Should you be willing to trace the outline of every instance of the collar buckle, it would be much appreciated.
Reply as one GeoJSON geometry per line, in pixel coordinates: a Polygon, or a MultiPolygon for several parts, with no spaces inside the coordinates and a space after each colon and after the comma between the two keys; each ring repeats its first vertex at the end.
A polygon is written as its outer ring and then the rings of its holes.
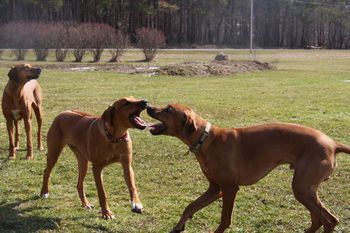
{"type": "Polygon", "coordinates": [[[198,152],[198,151],[203,143],[204,143],[207,138],[208,138],[211,127],[211,123],[207,122],[206,126],[199,139],[197,143],[192,146],[191,146],[189,150],[194,153],[198,152]]]}

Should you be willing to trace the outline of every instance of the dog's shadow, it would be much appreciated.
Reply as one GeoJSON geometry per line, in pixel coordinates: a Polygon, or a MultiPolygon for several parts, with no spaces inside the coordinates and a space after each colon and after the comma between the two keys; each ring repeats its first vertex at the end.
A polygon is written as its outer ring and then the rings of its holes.
{"type": "Polygon", "coordinates": [[[21,233],[30,233],[40,231],[48,231],[58,229],[62,219],[56,218],[33,216],[30,212],[39,208],[34,204],[30,205],[31,201],[35,199],[32,199],[15,202],[9,203],[0,203],[0,232],[5,233],[14,233],[12,232],[21,233]]]}

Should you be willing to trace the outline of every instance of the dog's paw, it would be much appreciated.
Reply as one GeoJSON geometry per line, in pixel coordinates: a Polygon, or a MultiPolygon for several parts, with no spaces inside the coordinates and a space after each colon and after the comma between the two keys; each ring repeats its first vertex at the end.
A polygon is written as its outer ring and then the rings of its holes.
{"type": "Polygon", "coordinates": [[[116,218],[115,217],[111,211],[109,210],[105,210],[107,211],[102,211],[102,217],[107,220],[112,219],[116,218]]]}
{"type": "Polygon", "coordinates": [[[87,203],[82,205],[85,209],[93,209],[94,207],[95,206],[89,203],[87,203]]]}
{"type": "Polygon", "coordinates": [[[34,156],[30,155],[32,156],[26,156],[25,159],[28,160],[33,160],[34,158],[34,156]]]}
{"type": "Polygon", "coordinates": [[[131,204],[131,211],[137,213],[142,213],[143,209],[143,205],[140,203],[136,203],[132,201],[131,204]]]}
{"type": "Polygon", "coordinates": [[[180,233],[184,231],[185,230],[185,226],[181,226],[183,227],[180,229],[174,229],[171,231],[169,232],[172,233],[180,233]]]}
{"type": "Polygon", "coordinates": [[[49,193],[43,193],[45,194],[41,194],[41,198],[46,199],[49,197],[49,193]]]}

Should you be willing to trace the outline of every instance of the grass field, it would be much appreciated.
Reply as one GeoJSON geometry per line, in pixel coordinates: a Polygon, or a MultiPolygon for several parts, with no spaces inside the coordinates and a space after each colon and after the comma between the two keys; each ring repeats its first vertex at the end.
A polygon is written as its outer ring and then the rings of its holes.
{"type": "MultiPolygon", "coordinates": [[[[168,103],[179,102],[187,105],[215,125],[223,127],[236,127],[249,126],[260,123],[281,121],[304,124],[321,130],[336,140],[350,144],[350,81],[350,51],[258,50],[254,56],[257,60],[273,62],[279,69],[265,72],[246,73],[225,77],[184,77],[128,75],[105,71],[87,72],[72,72],[61,70],[44,70],[39,80],[44,92],[44,136],[54,117],[63,110],[76,109],[100,115],[109,104],[120,97],[133,95],[138,98],[147,98],[153,105],[162,106],[168,103]]],[[[104,170],[104,179],[111,209],[117,218],[107,221],[100,218],[97,193],[90,169],[85,180],[87,196],[96,208],[90,211],[81,208],[76,190],[77,166],[73,153],[66,147],[52,175],[50,198],[42,201],[38,196],[46,161],[45,151],[34,151],[35,160],[25,161],[25,150],[18,151],[16,161],[7,161],[8,138],[4,119],[1,113],[0,121],[0,232],[117,232],[121,233],[148,232],[169,232],[178,220],[184,208],[207,188],[207,184],[193,155],[184,155],[187,147],[174,138],[162,136],[154,137],[146,131],[130,130],[134,147],[134,167],[138,189],[145,211],[139,215],[130,211],[127,189],[123,179],[121,165],[115,163],[104,170]]],[[[293,172],[287,165],[279,167],[255,185],[241,188],[236,200],[231,227],[227,232],[301,232],[309,226],[310,216],[303,206],[294,199],[290,186],[293,172]]],[[[320,186],[320,196],[324,203],[341,221],[335,232],[350,232],[350,156],[342,154],[337,158],[338,166],[331,178],[320,186]]],[[[215,229],[220,222],[221,202],[217,201],[196,214],[186,225],[186,232],[197,233],[215,229]]],[[[171,51],[161,51],[155,64],[166,64],[187,61],[210,61],[218,51],[171,51]]],[[[5,53],[0,63],[0,87],[1,93],[7,81],[7,73],[11,65],[17,63],[5,53]]],[[[232,59],[250,59],[245,50],[226,50],[232,59]]],[[[126,53],[124,63],[133,63],[143,57],[136,51],[126,53]]],[[[25,149],[25,137],[22,123],[20,147],[25,149]]],[[[28,62],[39,65],[32,56],[28,56],[28,62]]],[[[32,142],[36,142],[36,123],[32,142]]],[[[143,119],[150,121],[149,117],[143,112],[143,119]]],[[[48,62],[54,64],[52,56],[48,62]]]]}

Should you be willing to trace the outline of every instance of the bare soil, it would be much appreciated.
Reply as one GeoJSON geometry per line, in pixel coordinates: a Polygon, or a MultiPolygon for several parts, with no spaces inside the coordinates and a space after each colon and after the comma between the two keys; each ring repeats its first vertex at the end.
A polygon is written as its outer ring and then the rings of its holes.
{"type": "Polygon", "coordinates": [[[234,74],[236,73],[260,71],[274,69],[276,68],[270,63],[267,63],[255,61],[235,61],[229,60],[231,61],[215,61],[208,63],[187,63],[172,65],[164,66],[159,68],[159,74],[168,75],[194,76],[222,76],[234,74]]]}
{"type": "Polygon", "coordinates": [[[83,64],[65,63],[45,64],[41,65],[42,68],[55,69],[62,69],[68,71],[75,71],[79,72],[88,71],[104,70],[113,71],[120,73],[135,74],[160,75],[187,76],[222,76],[245,72],[252,72],[277,69],[270,63],[255,61],[236,61],[231,60],[227,61],[213,61],[208,63],[198,62],[188,62],[179,64],[167,65],[159,67],[136,64],[118,64],[114,63],[106,64],[83,64]]]}

